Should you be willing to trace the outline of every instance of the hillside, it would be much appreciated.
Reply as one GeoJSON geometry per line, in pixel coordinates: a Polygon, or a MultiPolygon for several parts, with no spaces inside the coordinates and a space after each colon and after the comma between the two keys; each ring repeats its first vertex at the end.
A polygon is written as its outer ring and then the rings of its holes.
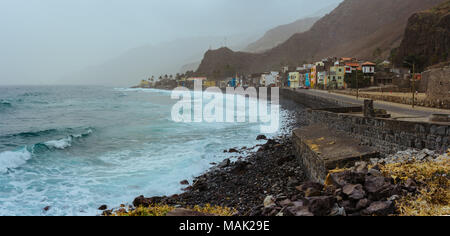
{"type": "Polygon", "coordinates": [[[279,26],[266,32],[264,36],[255,42],[250,44],[244,51],[248,52],[259,53],[273,48],[286,41],[293,35],[297,33],[302,33],[309,30],[313,25],[321,17],[310,17],[308,18],[301,19],[289,24],[279,26]]]}
{"type": "Polygon", "coordinates": [[[304,62],[321,59],[327,56],[349,56],[367,59],[386,58],[392,49],[400,45],[409,17],[415,12],[428,9],[442,2],[442,0],[345,0],[333,11],[315,23],[309,31],[294,35],[284,43],[266,52],[257,54],[238,52],[222,49],[206,52],[203,60],[198,70],[198,74],[213,75],[223,75],[225,70],[243,73],[250,73],[278,69],[284,64],[297,65],[304,62]]]}
{"type": "Polygon", "coordinates": [[[450,0],[448,0],[440,5],[431,9],[417,13],[410,17],[405,33],[405,35],[400,47],[398,50],[395,62],[398,65],[402,65],[405,60],[410,62],[415,61],[417,70],[422,70],[429,66],[450,60],[449,53],[450,55],[450,0]]]}
{"type": "Polygon", "coordinates": [[[243,51],[253,53],[261,53],[273,48],[283,43],[295,34],[305,32],[309,30],[318,20],[332,11],[338,6],[341,0],[337,0],[337,1],[315,12],[314,13],[289,24],[281,25],[269,30],[261,38],[254,42],[248,45],[243,51]]]}

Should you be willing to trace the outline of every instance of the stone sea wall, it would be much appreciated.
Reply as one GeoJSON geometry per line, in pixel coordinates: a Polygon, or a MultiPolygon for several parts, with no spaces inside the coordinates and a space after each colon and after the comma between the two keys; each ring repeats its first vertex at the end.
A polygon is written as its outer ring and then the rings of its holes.
{"type": "Polygon", "coordinates": [[[283,98],[290,99],[296,102],[311,108],[306,116],[310,124],[317,123],[324,124],[331,128],[351,134],[363,144],[375,147],[379,151],[384,154],[390,154],[401,150],[405,150],[410,148],[435,150],[441,153],[445,152],[450,146],[450,126],[443,123],[434,123],[420,122],[402,121],[390,119],[374,118],[363,117],[359,115],[351,114],[346,114],[350,112],[361,112],[363,108],[352,107],[348,104],[302,93],[297,93],[290,90],[283,89],[279,92],[283,98]]]}
{"type": "Polygon", "coordinates": [[[375,146],[381,153],[394,153],[400,150],[405,150],[409,148],[423,149],[425,148],[438,151],[442,153],[450,147],[450,126],[436,123],[414,122],[394,120],[390,119],[370,118],[349,114],[336,113],[320,110],[309,110],[307,115],[308,119],[311,123],[322,123],[326,124],[331,128],[349,133],[366,145],[375,146]]]}
{"type": "MultiPolygon", "coordinates": [[[[435,96],[432,98],[428,97],[424,98],[415,98],[415,105],[425,107],[444,109],[450,109],[450,95],[445,96],[441,95],[442,96],[435,96]]],[[[402,104],[408,105],[412,105],[413,100],[412,97],[397,96],[393,95],[389,95],[389,93],[383,94],[371,94],[363,92],[359,94],[359,97],[373,100],[378,101],[384,101],[402,104]]],[[[356,96],[356,91],[334,91],[337,93],[348,95],[356,96]]]]}

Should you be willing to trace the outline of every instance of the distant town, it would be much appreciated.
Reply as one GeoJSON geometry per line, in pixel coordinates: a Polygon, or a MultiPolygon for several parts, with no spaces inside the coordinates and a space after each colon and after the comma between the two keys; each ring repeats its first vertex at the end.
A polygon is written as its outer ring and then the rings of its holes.
{"type": "Polygon", "coordinates": [[[403,79],[410,75],[410,70],[391,68],[389,61],[384,61],[378,64],[368,61],[361,61],[355,58],[328,58],[314,63],[306,64],[296,67],[282,66],[279,71],[274,71],[244,75],[235,74],[236,76],[227,78],[210,80],[206,77],[194,77],[194,72],[190,71],[185,74],[169,75],[161,76],[157,79],[153,76],[146,80],[142,80],[138,87],[145,88],[166,88],[168,89],[180,86],[185,87],[193,87],[193,81],[199,79],[204,81],[204,87],[283,87],[296,88],[332,89],[361,88],[378,85],[392,85],[396,78],[403,79]]]}
{"type": "MultiPolygon", "coordinates": [[[[408,67],[397,68],[388,60],[373,62],[350,57],[330,57],[319,61],[294,67],[290,66],[281,66],[279,70],[244,75],[237,73],[233,77],[219,78],[212,78],[199,76],[193,71],[189,71],[184,74],[166,75],[155,78],[154,76],[142,81],[135,88],[173,89],[179,87],[194,88],[194,80],[203,80],[203,88],[214,87],[224,88],[229,87],[275,87],[297,89],[310,89],[325,90],[352,95],[359,95],[370,99],[383,100],[411,105],[415,104],[428,107],[443,108],[448,108],[449,104],[441,99],[449,96],[450,86],[444,77],[431,76],[434,68],[430,68],[421,73],[416,73],[414,63],[409,63],[408,67]],[[385,93],[382,97],[376,96],[378,92],[385,93]]],[[[448,68],[448,65],[438,65],[438,69],[448,68]]]]}

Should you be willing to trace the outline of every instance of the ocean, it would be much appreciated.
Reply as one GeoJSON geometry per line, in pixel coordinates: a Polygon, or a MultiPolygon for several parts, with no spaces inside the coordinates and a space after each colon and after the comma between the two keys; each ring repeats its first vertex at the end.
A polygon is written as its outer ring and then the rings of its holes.
{"type": "MultiPolygon", "coordinates": [[[[153,196],[169,195],[180,193],[182,188],[180,181],[186,179],[191,182],[193,178],[208,170],[213,162],[217,163],[226,158],[236,157],[223,151],[235,147],[251,147],[263,142],[255,140],[260,133],[260,123],[175,123],[171,117],[171,109],[177,101],[170,98],[171,92],[160,90],[99,87],[51,86],[36,86],[32,87],[0,87],[0,215],[99,215],[98,206],[105,204],[112,208],[124,203],[131,203],[138,195],[153,196]],[[49,206],[48,212],[42,209],[49,206]]],[[[267,136],[279,135],[275,133],[267,136]]]]}

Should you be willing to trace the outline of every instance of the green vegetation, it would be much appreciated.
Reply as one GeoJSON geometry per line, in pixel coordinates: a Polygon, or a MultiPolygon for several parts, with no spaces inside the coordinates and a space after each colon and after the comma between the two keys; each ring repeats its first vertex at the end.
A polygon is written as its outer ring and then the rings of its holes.
{"type": "Polygon", "coordinates": [[[371,83],[370,78],[364,77],[364,75],[362,71],[353,71],[352,74],[346,74],[344,79],[347,84],[348,84],[350,88],[362,88],[370,86],[371,83]]]}
{"type": "MultiPolygon", "coordinates": [[[[130,209],[126,210],[125,208],[121,208],[112,213],[112,216],[166,216],[170,212],[176,209],[176,208],[172,206],[159,204],[157,204],[147,207],[138,207],[135,209],[130,209]]],[[[211,206],[209,203],[204,206],[196,206],[188,208],[187,209],[198,212],[202,213],[215,215],[220,216],[233,216],[237,211],[231,208],[216,206],[211,206]]]]}

